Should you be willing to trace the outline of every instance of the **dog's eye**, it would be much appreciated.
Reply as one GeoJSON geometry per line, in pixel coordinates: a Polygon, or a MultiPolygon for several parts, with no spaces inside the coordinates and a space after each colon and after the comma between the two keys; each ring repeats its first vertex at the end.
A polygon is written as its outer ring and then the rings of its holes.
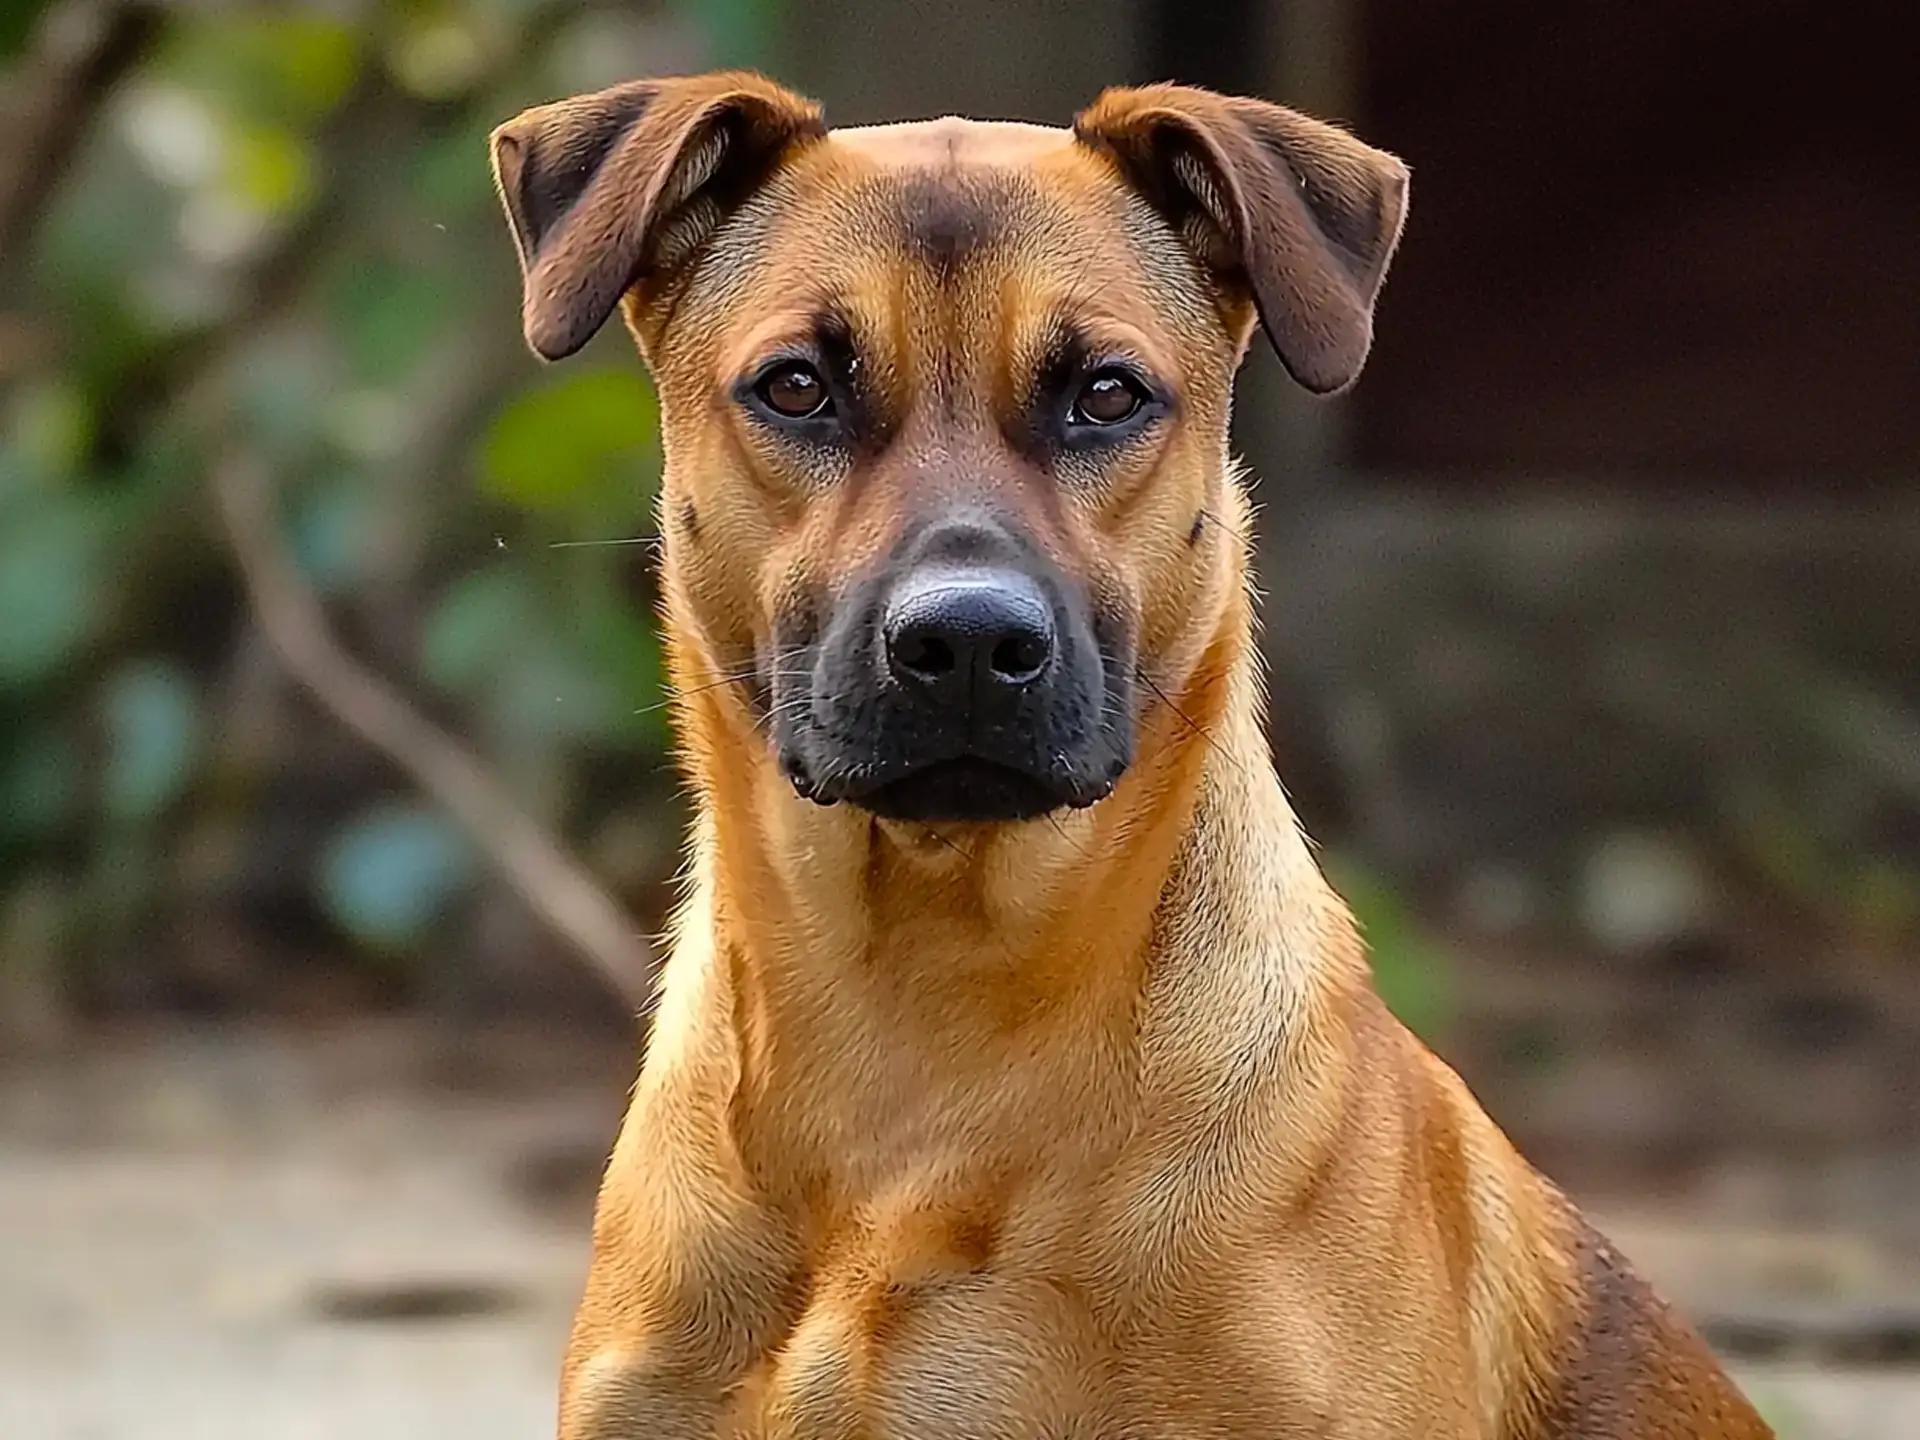
{"type": "Polygon", "coordinates": [[[1083,385],[1074,401],[1069,417],[1071,424],[1107,427],[1121,424],[1135,416],[1151,398],[1139,381],[1123,370],[1109,367],[1095,372],[1083,385]]]}
{"type": "Polygon", "coordinates": [[[764,405],[776,415],[795,420],[818,418],[830,413],[831,403],[826,384],[818,372],[805,362],[793,361],[777,366],[760,379],[755,388],[755,393],[764,405]]]}

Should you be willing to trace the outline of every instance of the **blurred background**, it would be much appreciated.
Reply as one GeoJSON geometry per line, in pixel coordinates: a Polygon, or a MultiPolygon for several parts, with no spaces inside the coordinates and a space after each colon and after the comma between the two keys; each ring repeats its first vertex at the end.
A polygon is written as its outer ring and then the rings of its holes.
{"type": "Polygon", "coordinates": [[[1243,378],[1239,441],[1258,479],[1275,752],[1303,815],[1364,922],[1389,1001],[1470,1079],[1500,1123],[1700,1319],[1790,1440],[1920,1436],[1920,295],[1906,251],[1920,231],[1920,154],[1897,10],[1790,0],[1528,4],[1518,0],[684,0],[674,5],[508,0],[60,1],[0,5],[0,1296],[0,1434],[17,1437],[549,1435],[557,1349],[583,1271],[592,1188],[636,1062],[639,1009],[685,821],[663,722],[650,537],[659,458],[652,391],[617,326],[566,366],[538,368],[520,342],[517,272],[486,172],[486,132],[525,105],[640,75],[754,64],[823,100],[838,124],[957,112],[1064,123],[1105,84],[1170,78],[1271,97],[1349,124],[1412,164],[1414,205],[1368,373],[1349,399],[1303,402],[1262,351],[1243,378]]]}

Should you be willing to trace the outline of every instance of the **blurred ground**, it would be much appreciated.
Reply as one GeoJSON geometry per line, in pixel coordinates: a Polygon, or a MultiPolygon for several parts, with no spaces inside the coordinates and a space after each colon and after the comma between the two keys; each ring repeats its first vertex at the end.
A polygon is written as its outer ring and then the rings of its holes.
{"type": "MultiPolygon", "coordinates": [[[[87,1056],[0,1070],[0,1346],[0,1435],[45,1440],[269,1440],[350,1435],[362,1440],[456,1434],[472,1440],[549,1435],[556,1360],[585,1257],[590,1184],[624,1096],[630,1062],[617,1043],[561,1046],[498,1033],[425,1044],[416,1026],[359,1024],[329,1036],[230,1031],[125,1035],[87,1056]]],[[[1718,1332],[1776,1356],[1742,1372],[1789,1440],[1909,1440],[1920,1435],[1920,1355],[1902,1352],[1920,1314],[1920,1284],[1866,1235],[1706,1223],[1697,1205],[1601,1207],[1622,1246],[1718,1332]]]]}

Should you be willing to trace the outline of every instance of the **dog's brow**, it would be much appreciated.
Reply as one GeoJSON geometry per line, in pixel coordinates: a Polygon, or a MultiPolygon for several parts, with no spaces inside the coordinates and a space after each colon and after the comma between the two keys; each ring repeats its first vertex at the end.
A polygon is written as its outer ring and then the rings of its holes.
{"type": "Polygon", "coordinates": [[[1013,197],[1002,188],[952,170],[924,170],[910,173],[900,179],[897,200],[903,235],[908,246],[942,273],[953,271],[977,251],[992,244],[1002,234],[1013,197]]]}

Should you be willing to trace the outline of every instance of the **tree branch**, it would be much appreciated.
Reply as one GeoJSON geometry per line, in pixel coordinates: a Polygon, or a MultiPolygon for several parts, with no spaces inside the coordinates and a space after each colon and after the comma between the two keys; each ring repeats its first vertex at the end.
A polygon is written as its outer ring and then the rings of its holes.
{"type": "Polygon", "coordinates": [[[6,116],[7,144],[0,151],[0,256],[20,257],[68,162],[117,82],[139,63],[160,31],[161,7],[135,0],[64,0],[45,14],[19,67],[22,92],[6,116]]]}
{"type": "Polygon", "coordinates": [[[223,519],[260,625],[285,666],[329,712],[402,769],[466,829],[508,883],[547,925],[567,940],[606,985],[637,1010],[648,1002],[654,959],[651,948],[619,905],[524,811],[473,756],[347,653],[334,638],[319,602],[287,554],[275,525],[265,463],[245,449],[233,448],[215,463],[212,480],[223,519]]]}

